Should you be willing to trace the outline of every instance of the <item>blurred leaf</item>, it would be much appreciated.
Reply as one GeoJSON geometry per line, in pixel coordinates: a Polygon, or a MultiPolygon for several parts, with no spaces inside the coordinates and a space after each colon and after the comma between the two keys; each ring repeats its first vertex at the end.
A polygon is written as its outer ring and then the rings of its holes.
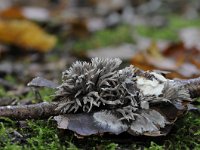
{"type": "Polygon", "coordinates": [[[24,19],[25,18],[24,15],[23,15],[20,7],[10,7],[1,11],[0,12],[0,16],[1,18],[12,19],[24,19]]]}
{"type": "Polygon", "coordinates": [[[0,20],[0,42],[2,42],[8,44],[15,45],[26,49],[27,50],[36,50],[40,52],[46,52],[52,49],[55,45],[57,40],[55,36],[47,34],[43,29],[34,23],[29,21],[23,20],[0,20]]]}
{"type": "Polygon", "coordinates": [[[199,51],[195,49],[191,49],[189,50],[181,43],[176,44],[172,44],[167,48],[163,51],[160,51],[158,47],[157,47],[155,42],[152,46],[152,43],[146,51],[139,52],[131,59],[131,63],[136,66],[145,70],[164,70],[172,72],[173,73],[167,74],[168,79],[169,78],[190,78],[199,76],[200,74],[199,68],[200,64],[199,60],[200,56],[200,52],[199,51]]]}

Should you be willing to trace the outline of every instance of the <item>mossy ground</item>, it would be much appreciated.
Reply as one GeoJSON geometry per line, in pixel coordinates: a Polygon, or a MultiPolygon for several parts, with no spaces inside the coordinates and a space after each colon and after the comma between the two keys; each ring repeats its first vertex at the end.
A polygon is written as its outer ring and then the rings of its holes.
{"type": "MultiPolygon", "coordinates": [[[[96,136],[83,139],[77,139],[72,133],[64,131],[57,129],[56,124],[51,117],[49,120],[30,120],[23,122],[19,122],[10,120],[6,118],[1,118],[0,123],[0,150],[15,150],[28,149],[32,150],[63,149],[73,150],[80,149],[104,149],[108,150],[121,149],[147,149],[151,150],[174,149],[200,149],[200,119],[199,114],[195,113],[189,113],[182,118],[181,118],[176,122],[169,135],[165,137],[157,138],[148,138],[144,141],[145,140],[132,140],[131,142],[125,143],[118,142],[114,140],[103,137],[96,136]]],[[[154,39],[164,39],[177,40],[177,35],[176,31],[182,28],[190,26],[200,26],[200,20],[190,21],[184,20],[179,18],[173,17],[170,22],[165,28],[155,29],[151,27],[140,26],[133,28],[123,25],[114,29],[108,29],[95,33],[91,38],[84,40],[79,41],[75,43],[74,48],[77,51],[83,51],[111,45],[117,45],[121,43],[128,42],[135,42],[132,38],[132,32],[133,30],[137,31],[140,35],[150,37],[154,39]]],[[[17,97],[8,92],[2,87],[0,87],[0,97],[8,97],[15,98],[19,101],[22,99],[29,99],[34,103],[38,102],[34,99],[34,94],[31,92],[25,95],[17,97]]],[[[45,101],[51,101],[51,96],[54,92],[47,89],[41,89],[40,92],[42,96],[45,101]]],[[[11,82],[16,83],[15,77],[8,76],[5,78],[11,82]]]]}

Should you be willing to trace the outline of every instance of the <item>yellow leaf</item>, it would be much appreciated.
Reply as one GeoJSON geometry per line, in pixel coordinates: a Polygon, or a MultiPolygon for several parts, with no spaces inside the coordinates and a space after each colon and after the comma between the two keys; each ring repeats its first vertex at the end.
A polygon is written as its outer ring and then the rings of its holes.
{"type": "Polygon", "coordinates": [[[36,24],[30,21],[24,20],[0,20],[0,42],[2,42],[8,44],[15,45],[26,49],[27,50],[36,50],[40,52],[46,52],[52,49],[55,45],[57,40],[56,37],[47,33],[40,27],[36,24]]]}

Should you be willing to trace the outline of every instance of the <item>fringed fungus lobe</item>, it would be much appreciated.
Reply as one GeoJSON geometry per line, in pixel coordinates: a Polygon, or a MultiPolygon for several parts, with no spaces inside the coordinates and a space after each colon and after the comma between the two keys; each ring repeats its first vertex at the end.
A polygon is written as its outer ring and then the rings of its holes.
{"type": "MultiPolygon", "coordinates": [[[[57,109],[64,113],[87,112],[94,112],[98,110],[110,110],[116,112],[116,115],[122,120],[130,121],[135,119],[137,117],[143,116],[147,111],[149,114],[150,106],[151,104],[165,102],[171,103],[175,103],[183,99],[186,100],[190,100],[189,91],[177,86],[173,80],[169,80],[160,74],[153,72],[146,72],[132,66],[119,70],[119,65],[121,64],[121,60],[117,58],[112,59],[108,58],[105,59],[101,58],[95,58],[91,60],[91,63],[87,62],[82,62],[78,61],[73,64],[69,69],[63,72],[63,82],[58,88],[56,95],[56,100],[62,101],[57,109]]],[[[158,112],[150,112],[153,113],[158,113],[157,115],[161,117],[158,112]]]]}

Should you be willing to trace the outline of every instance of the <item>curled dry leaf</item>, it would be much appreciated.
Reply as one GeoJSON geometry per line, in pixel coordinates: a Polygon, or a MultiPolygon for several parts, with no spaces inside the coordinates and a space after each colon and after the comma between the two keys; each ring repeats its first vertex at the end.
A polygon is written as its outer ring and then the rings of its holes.
{"type": "Polygon", "coordinates": [[[46,52],[52,49],[55,45],[57,40],[55,36],[47,34],[43,29],[34,23],[29,21],[23,20],[0,20],[0,42],[4,42],[3,43],[15,45],[26,49],[27,50],[36,50],[40,52],[46,52]]]}

